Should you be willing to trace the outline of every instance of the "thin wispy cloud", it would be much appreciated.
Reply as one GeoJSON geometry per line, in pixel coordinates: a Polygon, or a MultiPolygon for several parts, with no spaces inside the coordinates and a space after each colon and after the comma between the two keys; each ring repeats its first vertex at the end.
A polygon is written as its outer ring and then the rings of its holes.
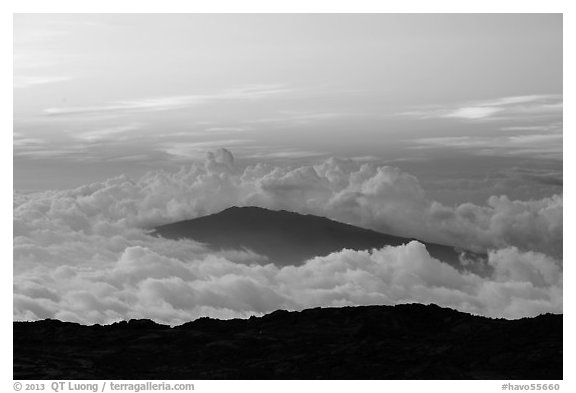
{"type": "Polygon", "coordinates": [[[432,146],[443,147],[472,147],[486,144],[489,140],[488,138],[484,138],[469,136],[456,136],[454,137],[443,137],[421,138],[411,141],[414,145],[413,148],[420,148],[432,146]]]}
{"type": "Polygon", "coordinates": [[[562,147],[563,138],[562,134],[554,133],[542,134],[518,135],[496,137],[492,136],[464,136],[446,137],[420,138],[412,141],[411,149],[428,149],[432,148],[449,149],[461,149],[477,155],[525,155],[559,159],[562,159],[562,147]]]}
{"type": "Polygon", "coordinates": [[[558,95],[525,95],[523,96],[513,96],[500,98],[492,101],[486,101],[483,105],[490,106],[504,106],[518,104],[523,104],[527,103],[548,101],[552,99],[563,98],[558,95]]]}
{"type": "Polygon", "coordinates": [[[349,113],[331,112],[310,112],[288,111],[280,111],[277,116],[254,119],[247,122],[253,124],[263,124],[278,127],[294,127],[311,125],[320,122],[329,121],[346,117],[353,116],[349,113]]]}
{"type": "Polygon", "coordinates": [[[23,45],[38,44],[47,43],[59,39],[72,33],[69,31],[61,29],[61,25],[53,28],[38,28],[30,29],[23,31],[15,30],[14,35],[14,41],[19,45],[23,45]]]}
{"type": "Polygon", "coordinates": [[[37,138],[28,138],[20,136],[15,135],[13,141],[13,147],[16,148],[24,147],[29,146],[34,146],[43,145],[47,143],[47,141],[43,139],[37,138]]]}
{"type": "Polygon", "coordinates": [[[74,149],[64,148],[66,149],[49,149],[33,150],[19,151],[15,150],[13,154],[15,158],[42,159],[58,159],[69,158],[73,157],[80,158],[84,155],[84,152],[76,148],[74,149]]]}
{"type": "Polygon", "coordinates": [[[139,130],[144,126],[141,124],[130,124],[126,125],[122,125],[118,126],[99,129],[87,132],[81,133],[75,136],[78,139],[88,142],[96,142],[110,139],[115,140],[124,139],[127,133],[138,130],[139,130]]]}
{"type": "Polygon", "coordinates": [[[174,110],[222,101],[247,100],[256,100],[290,93],[295,90],[286,88],[281,85],[256,85],[254,86],[225,90],[218,93],[210,94],[169,96],[117,101],[108,104],[95,106],[59,107],[55,107],[44,109],[44,114],[51,116],[57,116],[93,114],[153,112],[174,110]]]}
{"type": "Polygon", "coordinates": [[[504,108],[494,107],[467,107],[463,108],[460,108],[443,116],[447,118],[456,118],[473,120],[478,119],[483,119],[494,115],[504,110],[504,108]]]}
{"type": "Polygon", "coordinates": [[[212,128],[207,128],[203,131],[208,134],[211,133],[232,133],[241,132],[245,131],[249,129],[248,127],[210,127],[212,128]]]}
{"type": "Polygon", "coordinates": [[[554,124],[534,125],[508,126],[499,128],[501,131],[510,132],[562,132],[562,123],[552,123],[554,124]]]}
{"type": "Polygon", "coordinates": [[[18,89],[34,87],[35,86],[55,83],[68,81],[74,78],[69,77],[60,76],[15,76],[13,82],[13,87],[18,89]]]}
{"type": "Polygon", "coordinates": [[[172,140],[177,139],[184,142],[192,138],[196,138],[200,136],[204,137],[207,136],[218,136],[229,135],[231,136],[241,134],[246,131],[250,131],[254,129],[250,127],[235,127],[231,126],[213,127],[208,128],[191,126],[184,131],[173,131],[167,130],[160,133],[156,133],[148,137],[160,140],[161,139],[172,140]]]}
{"type": "Polygon", "coordinates": [[[257,159],[290,159],[312,157],[317,157],[326,155],[326,153],[316,151],[298,150],[283,150],[285,151],[280,151],[253,153],[241,157],[244,158],[257,159]]]}
{"type": "Polygon", "coordinates": [[[555,95],[533,95],[502,97],[496,99],[463,103],[458,105],[442,106],[431,106],[420,108],[415,110],[398,113],[399,116],[412,117],[424,119],[450,119],[476,121],[483,120],[498,120],[533,117],[538,117],[561,116],[563,107],[563,102],[562,95],[555,95]]]}
{"type": "Polygon", "coordinates": [[[349,158],[351,159],[358,162],[369,162],[382,161],[382,159],[381,157],[373,156],[354,156],[349,158]]]}
{"type": "Polygon", "coordinates": [[[537,134],[535,135],[524,135],[512,136],[507,139],[511,142],[510,143],[522,145],[527,144],[538,144],[553,143],[557,143],[561,144],[563,139],[563,135],[553,134],[537,134]]]}
{"type": "Polygon", "coordinates": [[[145,154],[136,154],[132,155],[126,155],[108,158],[107,161],[112,162],[145,162],[145,161],[150,159],[150,156],[145,154]]]}

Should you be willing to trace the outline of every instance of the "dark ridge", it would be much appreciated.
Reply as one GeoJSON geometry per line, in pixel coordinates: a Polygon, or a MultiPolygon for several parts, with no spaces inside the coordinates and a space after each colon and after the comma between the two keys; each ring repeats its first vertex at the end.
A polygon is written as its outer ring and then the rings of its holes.
{"type": "Polygon", "coordinates": [[[134,320],[106,325],[86,326],[54,320],[13,323],[14,341],[13,379],[162,379],[382,379],[525,379],[546,380],[563,378],[562,341],[562,315],[549,314],[515,320],[495,319],[472,315],[433,305],[407,304],[394,306],[372,306],[308,309],[300,312],[276,311],[262,317],[226,320],[202,318],[173,328],[146,320],[134,320]]]}
{"type": "MultiPolygon", "coordinates": [[[[241,249],[245,248],[267,257],[278,265],[298,265],[311,258],[326,255],[344,249],[364,250],[386,246],[396,246],[409,243],[412,239],[389,235],[312,215],[304,215],[283,210],[277,211],[254,207],[232,207],[215,214],[156,227],[152,234],[171,239],[192,239],[206,244],[215,250],[241,249]]],[[[430,255],[460,269],[459,251],[452,247],[423,241],[430,255]]],[[[467,257],[479,261],[472,269],[481,274],[486,273],[488,267],[484,260],[486,256],[467,252],[467,257]]]]}

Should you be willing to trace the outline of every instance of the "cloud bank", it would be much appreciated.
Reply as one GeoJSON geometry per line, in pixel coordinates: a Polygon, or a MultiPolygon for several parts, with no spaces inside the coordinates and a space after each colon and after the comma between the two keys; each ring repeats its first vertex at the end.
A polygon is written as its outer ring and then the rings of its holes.
{"type": "Polygon", "coordinates": [[[410,302],[433,303],[472,313],[497,317],[516,318],[547,312],[562,312],[562,268],[556,261],[542,254],[520,252],[514,247],[490,253],[489,262],[494,268],[493,276],[485,279],[470,273],[461,273],[448,265],[431,258],[422,244],[414,241],[406,245],[369,251],[346,250],[310,260],[304,265],[279,268],[272,264],[263,265],[238,263],[220,255],[190,254],[178,257],[142,246],[128,246],[114,262],[86,267],[64,265],[54,269],[33,270],[15,278],[14,317],[20,319],[55,318],[86,323],[104,323],[127,318],[149,318],[169,324],[179,324],[203,316],[226,318],[259,315],[278,309],[300,310],[307,307],[376,304],[394,304],[410,302]]]}
{"type": "Polygon", "coordinates": [[[223,318],[262,314],[279,308],[299,309],[308,307],[413,302],[433,303],[484,315],[513,318],[562,311],[562,196],[557,195],[535,201],[513,201],[504,196],[492,196],[484,207],[468,203],[451,207],[429,200],[415,177],[395,168],[332,158],[315,165],[295,167],[279,167],[262,164],[241,168],[237,166],[230,151],[220,150],[207,156],[206,160],[174,173],[150,172],[137,181],[122,176],[71,190],[14,195],[14,319],[56,318],[87,323],[106,323],[125,318],[150,318],[167,323],[176,324],[205,315],[223,318]],[[430,257],[422,243],[412,242],[403,246],[367,251],[346,250],[310,260],[301,266],[278,268],[273,262],[248,251],[214,252],[192,241],[174,241],[149,237],[145,228],[217,212],[233,205],[249,205],[314,214],[390,233],[481,251],[489,250],[489,262],[494,269],[491,277],[483,277],[458,271],[430,257]]]}

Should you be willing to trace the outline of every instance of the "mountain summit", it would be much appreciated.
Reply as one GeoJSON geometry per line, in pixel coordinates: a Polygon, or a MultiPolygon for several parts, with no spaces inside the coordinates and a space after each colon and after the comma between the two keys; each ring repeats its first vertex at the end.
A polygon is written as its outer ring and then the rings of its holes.
{"type": "MultiPolygon", "coordinates": [[[[338,222],[322,217],[285,211],[278,211],[255,207],[232,207],[215,214],[165,225],[154,228],[153,234],[170,239],[192,239],[206,244],[215,250],[248,249],[267,257],[278,265],[298,265],[311,258],[318,256],[323,256],[345,249],[364,250],[405,244],[415,239],[398,237],[338,222]]],[[[460,268],[459,252],[453,247],[431,243],[423,242],[431,256],[460,268]]]]}

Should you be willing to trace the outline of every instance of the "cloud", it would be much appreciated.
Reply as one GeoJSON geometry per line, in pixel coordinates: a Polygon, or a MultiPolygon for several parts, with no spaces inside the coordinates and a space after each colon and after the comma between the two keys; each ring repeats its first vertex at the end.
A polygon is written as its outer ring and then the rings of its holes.
{"type": "MultiPolygon", "coordinates": [[[[203,132],[207,134],[224,133],[237,133],[249,130],[251,129],[247,127],[212,127],[210,128],[206,128],[203,132]]],[[[197,135],[197,132],[193,133],[197,135]]]]}
{"type": "Polygon", "coordinates": [[[563,136],[560,134],[536,134],[534,135],[521,135],[513,136],[509,137],[509,141],[514,144],[519,145],[546,144],[544,143],[557,143],[562,144],[563,136]]]}
{"type": "Polygon", "coordinates": [[[537,125],[527,125],[513,126],[501,127],[500,130],[508,132],[515,132],[519,131],[528,132],[537,132],[558,133],[562,133],[562,123],[551,123],[553,124],[537,125]]]}
{"type": "Polygon", "coordinates": [[[14,76],[13,87],[19,89],[28,88],[40,85],[50,84],[55,83],[67,81],[74,78],[69,77],[57,76],[14,76]]]}
{"type": "Polygon", "coordinates": [[[364,304],[392,304],[411,301],[430,302],[484,315],[512,318],[562,310],[562,195],[529,201],[514,201],[504,196],[492,196],[484,206],[467,203],[450,207],[428,199],[416,178],[395,168],[332,158],[314,165],[283,167],[263,163],[240,168],[229,151],[220,150],[207,156],[205,161],[173,173],[156,171],[135,180],[123,176],[69,190],[14,194],[14,319],[31,319],[52,317],[89,323],[144,317],[175,324],[206,315],[223,318],[261,314],[278,308],[299,309],[307,307],[364,304]],[[315,214],[387,232],[488,252],[493,276],[481,277],[465,271],[460,272],[430,257],[423,245],[417,242],[370,251],[343,251],[310,260],[300,266],[276,267],[274,262],[246,250],[215,252],[191,240],[175,241],[148,236],[146,229],[161,224],[214,213],[233,205],[250,205],[315,214]]]}
{"type": "Polygon", "coordinates": [[[559,133],[555,131],[541,134],[500,135],[485,135],[446,137],[419,138],[412,141],[413,145],[408,148],[413,149],[446,148],[469,150],[472,154],[484,155],[507,155],[538,156],[543,158],[562,159],[563,151],[563,136],[561,132],[559,133]]]}
{"type": "Polygon", "coordinates": [[[489,117],[503,110],[502,108],[492,107],[467,107],[463,108],[460,108],[443,116],[449,118],[474,119],[481,119],[489,117]]]}
{"type": "MultiPolygon", "coordinates": [[[[561,254],[563,197],[558,195],[530,201],[513,201],[504,196],[494,196],[483,206],[466,203],[453,207],[445,206],[427,197],[417,178],[396,168],[344,159],[331,158],[315,164],[296,166],[276,166],[268,164],[257,164],[244,167],[236,166],[230,152],[222,150],[217,154],[209,154],[207,159],[176,172],[153,171],[134,181],[124,176],[62,192],[58,202],[72,213],[90,217],[95,212],[99,212],[98,216],[112,222],[123,222],[130,227],[146,227],[217,212],[231,206],[251,205],[275,209],[283,209],[329,217],[337,220],[386,232],[478,250],[515,246],[523,250],[532,250],[554,255],[561,254]]],[[[17,220],[20,213],[24,214],[43,198],[39,196],[15,212],[17,220]]],[[[54,205],[46,214],[48,219],[62,219],[54,205]]]]}
{"type": "Polygon", "coordinates": [[[169,155],[177,158],[189,160],[192,159],[201,159],[206,156],[206,154],[218,147],[223,146],[232,147],[230,146],[246,145],[254,141],[247,139],[230,139],[226,140],[220,140],[200,142],[182,143],[162,143],[160,147],[157,150],[161,151],[169,155]]]}
{"type": "Polygon", "coordinates": [[[561,95],[526,95],[522,96],[513,96],[505,97],[485,102],[485,105],[490,106],[503,106],[519,104],[523,104],[535,102],[545,102],[556,99],[562,99],[561,95]]]}
{"type": "Polygon", "coordinates": [[[281,151],[270,152],[270,151],[258,153],[254,153],[248,154],[243,156],[243,158],[266,159],[290,159],[295,158],[316,157],[326,155],[326,153],[316,151],[304,150],[285,150],[281,151]]]}
{"type": "Polygon", "coordinates": [[[122,134],[124,134],[141,129],[144,126],[141,124],[129,124],[127,125],[121,125],[99,129],[81,133],[75,135],[76,138],[87,142],[97,142],[107,140],[109,139],[116,140],[123,137],[122,134]]]}
{"type": "Polygon", "coordinates": [[[297,127],[313,125],[319,122],[324,122],[341,119],[353,116],[357,116],[355,114],[338,112],[313,112],[291,111],[279,111],[277,116],[263,118],[247,121],[247,123],[254,124],[265,124],[269,126],[284,128],[289,127],[297,127]]]}
{"type": "Polygon", "coordinates": [[[561,170],[547,169],[537,169],[517,167],[512,167],[500,173],[517,180],[521,183],[531,182],[549,187],[552,186],[563,186],[563,174],[561,170]]]}
{"type": "Polygon", "coordinates": [[[60,116],[93,114],[104,114],[102,115],[145,112],[166,111],[179,109],[226,100],[255,100],[289,93],[293,91],[280,85],[256,85],[254,86],[225,90],[215,94],[193,95],[169,96],[117,101],[105,105],[78,107],[56,107],[44,109],[44,114],[51,116],[60,116]]]}
{"type": "Polygon", "coordinates": [[[415,241],[405,245],[369,251],[346,250],[309,260],[303,265],[278,268],[272,264],[240,264],[217,255],[202,256],[191,252],[184,257],[167,256],[143,246],[129,246],[111,263],[93,266],[89,269],[76,266],[65,266],[38,274],[35,281],[29,276],[15,276],[14,315],[15,319],[56,318],[87,323],[108,323],[121,319],[144,317],[175,325],[206,315],[221,318],[244,317],[266,313],[279,309],[298,310],[311,307],[375,304],[394,304],[414,302],[433,303],[467,312],[496,317],[517,318],[547,312],[562,312],[562,270],[556,261],[541,254],[520,252],[514,247],[491,253],[489,262],[494,268],[494,275],[486,279],[470,273],[463,273],[431,257],[422,244],[415,241]]]}
{"type": "MultiPolygon", "coordinates": [[[[27,149],[26,151],[22,150],[14,150],[13,156],[18,158],[39,159],[51,159],[55,158],[60,159],[65,158],[80,161],[84,160],[86,157],[85,153],[77,147],[70,146],[62,149],[45,148],[40,145],[34,145],[35,149],[30,150],[30,145],[24,145],[27,149]]],[[[14,144],[15,149],[23,146],[22,145],[14,144]]]]}
{"type": "Polygon", "coordinates": [[[38,138],[27,138],[20,136],[14,135],[13,143],[13,147],[18,148],[30,146],[38,147],[44,145],[48,142],[46,140],[38,138]]]}
{"type": "Polygon", "coordinates": [[[562,95],[550,94],[548,95],[532,95],[505,97],[490,100],[476,101],[464,103],[458,105],[436,106],[430,106],[400,113],[397,115],[427,119],[442,118],[455,119],[469,121],[500,120],[514,120],[547,117],[555,117],[562,116],[563,103],[562,100],[562,95]]]}

